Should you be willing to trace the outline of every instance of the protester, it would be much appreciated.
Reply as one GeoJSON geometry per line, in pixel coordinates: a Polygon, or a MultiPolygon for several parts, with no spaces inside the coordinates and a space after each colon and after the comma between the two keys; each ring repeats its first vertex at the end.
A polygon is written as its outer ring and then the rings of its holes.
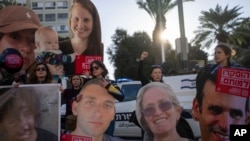
{"type": "Polygon", "coordinates": [[[200,126],[201,136],[202,141],[214,141],[229,140],[230,125],[233,124],[237,125],[246,124],[247,117],[249,106],[249,99],[244,97],[233,95],[226,93],[216,92],[215,87],[216,77],[218,77],[217,73],[218,65],[208,65],[199,72],[196,78],[196,95],[193,102],[192,112],[194,119],[198,121],[200,126]]]}
{"type": "Polygon", "coordinates": [[[52,76],[46,63],[42,62],[39,62],[35,64],[35,68],[34,66],[33,73],[32,71],[28,80],[28,83],[31,84],[35,84],[50,83],[55,83],[52,78],[52,76]]]}
{"type": "MultiPolygon", "coordinates": [[[[89,0],[72,0],[72,5],[69,12],[69,22],[68,20],[70,31],[71,29],[71,37],[69,40],[63,41],[59,43],[60,49],[61,51],[62,49],[63,54],[70,54],[74,53],[82,55],[88,55],[103,56],[103,45],[101,42],[101,26],[98,12],[94,4],[89,0]]],[[[64,65],[65,75],[70,75],[75,74],[75,69],[74,62],[70,64],[64,65]]]]}
{"type": "Polygon", "coordinates": [[[216,45],[214,55],[214,59],[217,65],[222,66],[232,66],[239,67],[240,65],[235,62],[232,62],[231,60],[232,50],[228,44],[222,43],[218,43],[220,44],[216,45]]]}
{"type": "MultiPolygon", "coordinates": [[[[40,22],[38,16],[31,10],[27,8],[20,6],[6,6],[0,10],[0,56],[3,52],[3,51],[9,48],[13,48],[19,51],[21,54],[23,58],[23,64],[22,68],[19,72],[18,75],[20,75],[20,81],[25,82],[26,80],[26,73],[28,72],[29,68],[34,61],[35,61],[34,52],[35,47],[34,42],[34,32],[39,28],[40,24],[40,22]]],[[[2,76],[0,80],[0,85],[10,85],[14,82],[12,81],[16,78],[13,78],[14,75],[10,74],[2,69],[1,67],[0,70],[0,76],[2,76]]]]}
{"type": "MultiPolygon", "coordinates": [[[[75,99],[76,101],[76,97],[79,93],[81,89],[83,84],[83,80],[81,76],[79,75],[73,75],[69,78],[70,88],[65,89],[62,93],[62,104],[66,104],[66,111],[65,118],[62,119],[65,119],[66,117],[66,125],[65,129],[71,131],[75,128],[75,122],[76,118],[77,117],[73,116],[72,109],[72,103],[75,99]]],[[[64,125],[65,123],[61,123],[64,125]]]]}
{"type": "Polygon", "coordinates": [[[136,105],[136,116],[138,121],[140,125],[144,130],[146,134],[145,133],[144,141],[188,141],[188,139],[186,138],[181,137],[177,132],[176,127],[181,115],[182,109],[178,100],[175,94],[170,86],[166,84],[158,82],[153,82],[146,85],[140,89],[137,96],[136,105]]]}
{"type": "Polygon", "coordinates": [[[142,52],[141,57],[140,55],[140,60],[139,64],[138,71],[139,80],[141,81],[142,85],[143,86],[151,82],[163,82],[162,77],[163,77],[162,68],[160,65],[153,65],[151,70],[150,75],[151,80],[148,80],[144,75],[143,68],[143,64],[144,60],[148,57],[148,52],[144,52],[146,51],[142,52]]]}
{"type": "Polygon", "coordinates": [[[107,89],[100,85],[100,82],[104,82],[102,78],[95,78],[90,80],[85,84],[81,90],[79,95],[77,95],[76,101],[73,102],[72,109],[73,114],[77,116],[77,122],[75,130],[70,134],[74,135],[92,137],[92,141],[119,141],[123,139],[121,139],[107,135],[104,133],[107,129],[110,123],[115,117],[115,100],[122,101],[124,97],[119,91],[111,91],[107,89]]]}
{"type": "Polygon", "coordinates": [[[39,101],[37,96],[34,92],[33,89],[29,89],[22,87],[18,87],[20,88],[1,88],[0,91],[0,137],[2,141],[58,141],[58,137],[54,134],[46,130],[42,129],[37,126],[38,124],[39,117],[40,113],[40,108],[39,101]]]}

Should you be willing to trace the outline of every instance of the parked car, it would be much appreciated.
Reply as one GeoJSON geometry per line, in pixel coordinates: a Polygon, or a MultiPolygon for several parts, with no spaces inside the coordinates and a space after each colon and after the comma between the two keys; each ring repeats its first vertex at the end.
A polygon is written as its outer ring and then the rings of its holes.
{"type": "MultiPolygon", "coordinates": [[[[185,75],[173,76],[163,77],[163,81],[172,87],[173,90],[176,94],[183,108],[183,111],[179,123],[183,128],[190,138],[196,139],[200,137],[199,123],[197,121],[193,120],[191,113],[192,103],[194,97],[196,93],[195,88],[196,84],[195,82],[196,74],[193,74],[189,75],[185,75]]],[[[123,92],[125,94],[125,98],[123,102],[117,102],[115,106],[116,106],[116,116],[114,136],[127,137],[141,137],[141,129],[133,123],[129,121],[133,111],[135,110],[137,93],[141,87],[141,82],[139,81],[131,81],[129,82],[122,82],[117,84],[123,92]]]]}

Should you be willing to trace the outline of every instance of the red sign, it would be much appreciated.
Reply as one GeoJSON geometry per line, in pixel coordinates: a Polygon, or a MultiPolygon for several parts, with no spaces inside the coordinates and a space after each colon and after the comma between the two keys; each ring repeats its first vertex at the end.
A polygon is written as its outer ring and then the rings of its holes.
{"type": "Polygon", "coordinates": [[[218,70],[216,82],[216,91],[218,92],[245,97],[249,97],[250,95],[250,69],[232,68],[224,68],[222,67],[218,69],[218,70]]]}
{"type": "Polygon", "coordinates": [[[60,140],[61,141],[92,141],[92,137],[80,136],[73,135],[69,134],[62,134],[60,140]]]}
{"type": "Polygon", "coordinates": [[[75,73],[78,74],[83,74],[85,72],[89,72],[90,70],[90,65],[92,61],[97,60],[101,61],[103,60],[102,56],[88,56],[78,55],[76,56],[75,65],[75,73]]]}

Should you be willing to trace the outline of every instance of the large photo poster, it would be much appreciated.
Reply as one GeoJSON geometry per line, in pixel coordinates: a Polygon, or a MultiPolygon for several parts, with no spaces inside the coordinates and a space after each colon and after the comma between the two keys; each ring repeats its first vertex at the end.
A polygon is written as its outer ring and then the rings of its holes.
{"type": "Polygon", "coordinates": [[[7,141],[16,140],[22,140],[33,139],[37,141],[60,141],[60,131],[60,94],[59,89],[57,84],[44,84],[42,85],[21,85],[17,88],[10,86],[0,86],[0,136],[1,140],[7,141]]]}

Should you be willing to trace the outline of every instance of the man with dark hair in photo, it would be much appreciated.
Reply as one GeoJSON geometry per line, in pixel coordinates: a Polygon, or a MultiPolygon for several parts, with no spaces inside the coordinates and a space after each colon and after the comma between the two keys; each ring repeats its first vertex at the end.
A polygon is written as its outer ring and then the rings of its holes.
{"type": "Polygon", "coordinates": [[[244,97],[234,95],[227,93],[217,92],[215,88],[216,77],[220,77],[217,73],[217,69],[220,68],[218,65],[208,65],[201,70],[198,74],[196,78],[196,89],[197,93],[193,101],[193,105],[192,110],[193,118],[199,122],[200,126],[201,133],[201,137],[202,141],[214,141],[229,140],[230,124],[238,125],[245,125],[247,118],[249,106],[249,99],[244,97]]]}

